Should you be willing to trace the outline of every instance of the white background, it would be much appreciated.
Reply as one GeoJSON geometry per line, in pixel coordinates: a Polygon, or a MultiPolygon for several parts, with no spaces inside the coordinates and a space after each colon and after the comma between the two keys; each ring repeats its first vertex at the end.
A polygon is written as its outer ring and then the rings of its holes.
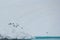
{"type": "MultiPolygon", "coordinates": [[[[23,26],[24,27],[24,31],[27,32],[32,35],[35,36],[43,35],[44,37],[44,35],[53,36],[60,36],[60,0],[0,0],[0,33],[3,34],[7,34],[5,33],[12,30],[8,28],[10,28],[10,26],[8,26],[8,23],[11,22],[16,22],[23,26]],[[45,33],[48,32],[48,34],[45,33]]],[[[9,35],[11,35],[10,33],[9,35]]]]}

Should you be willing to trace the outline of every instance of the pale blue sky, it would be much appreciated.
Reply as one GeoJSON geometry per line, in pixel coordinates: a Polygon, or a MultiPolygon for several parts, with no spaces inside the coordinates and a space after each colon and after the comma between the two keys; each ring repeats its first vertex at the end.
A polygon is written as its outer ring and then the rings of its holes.
{"type": "Polygon", "coordinates": [[[50,35],[54,36],[52,35],[58,36],[59,35],[60,37],[60,30],[59,32],[60,28],[60,0],[0,0],[0,33],[4,34],[4,32],[5,34],[9,27],[8,24],[10,22],[16,22],[23,26],[24,27],[24,31],[30,33],[30,34],[35,36],[40,35],[47,35],[46,32],[50,32],[49,33],[48,35],[52,36],[50,35]]]}

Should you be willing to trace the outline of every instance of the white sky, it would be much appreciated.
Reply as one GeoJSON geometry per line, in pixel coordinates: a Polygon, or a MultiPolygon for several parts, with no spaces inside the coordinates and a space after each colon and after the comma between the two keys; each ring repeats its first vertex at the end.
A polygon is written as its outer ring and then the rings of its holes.
{"type": "MultiPolygon", "coordinates": [[[[8,23],[11,22],[16,22],[23,26],[24,27],[24,31],[29,33],[30,34],[35,36],[40,35],[47,35],[46,32],[50,32],[47,34],[51,36],[51,35],[54,36],[52,35],[58,36],[59,35],[60,37],[60,30],[59,32],[60,28],[60,0],[0,0],[0,33],[3,34],[7,32],[7,30],[11,31],[7,28],[9,28],[8,23]]],[[[9,35],[10,35],[10,34],[9,33],[9,35]]]]}

